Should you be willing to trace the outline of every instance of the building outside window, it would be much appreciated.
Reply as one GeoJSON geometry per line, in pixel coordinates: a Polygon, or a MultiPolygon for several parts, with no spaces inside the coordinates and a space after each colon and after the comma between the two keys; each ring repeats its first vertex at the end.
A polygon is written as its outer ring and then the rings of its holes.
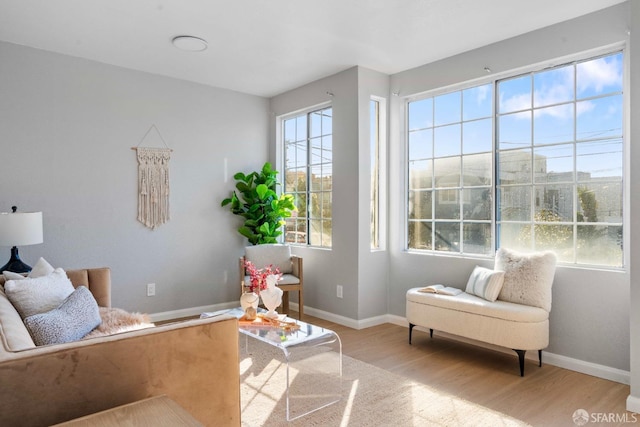
{"type": "Polygon", "coordinates": [[[407,133],[408,149],[408,248],[455,253],[491,255],[495,248],[503,246],[519,250],[553,250],[564,263],[613,267],[623,267],[623,54],[619,52],[498,80],[483,85],[415,100],[408,103],[407,133]]]}
{"type": "Polygon", "coordinates": [[[319,247],[332,247],[332,107],[327,107],[282,119],[282,144],[284,151],[284,192],[294,196],[297,211],[286,222],[285,243],[309,245],[319,247]]]}

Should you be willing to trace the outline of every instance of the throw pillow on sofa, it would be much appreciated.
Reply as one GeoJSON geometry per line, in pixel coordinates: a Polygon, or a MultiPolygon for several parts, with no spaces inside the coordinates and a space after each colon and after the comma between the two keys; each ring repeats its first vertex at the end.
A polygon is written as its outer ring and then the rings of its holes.
{"type": "Polygon", "coordinates": [[[29,273],[27,277],[32,278],[42,277],[51,274],[55,270],[53,266],[47,262],[44,258],[40,257],[29,273]]]}
{"type": "Polygon", "coordinates": [[[49,275],[54,271],[54,267],[49,264],[45,259],[41,257],[36,263],[30,272],[26,275],[9,271],[3,271],[2,273],[6,281],[11,280],[21,280],[27,278],[35,278],[49,275]]]}
{"type": "Polygon", "coordinates": [[[3,274],[5,281],[12,280],[21,280],[26,278],[27,276],[24,275],[20,273],[17,273],[9,271],[3,271],[3,274]]]}
{"type": "Polygon", "coordinates": [[[101,319],[98,305],[90,291],[85,286],[78,286],[63,302],[60,306],[45,313],[35,314],[24,319],[25,324],[37,346],[43,345],[64,343],[79,340],[90,332],[101,323],[101,319]]]}
{"type": "Polygon", "coordinates": [[[62,268],[57,268],[50,275],[34,278],[27,278],[19,280],[10,280],[5,283],[4,288],[7,296],[20,315],[22,319],[37,314],[49,311],[59,306],[75,289],[62,268]]]}

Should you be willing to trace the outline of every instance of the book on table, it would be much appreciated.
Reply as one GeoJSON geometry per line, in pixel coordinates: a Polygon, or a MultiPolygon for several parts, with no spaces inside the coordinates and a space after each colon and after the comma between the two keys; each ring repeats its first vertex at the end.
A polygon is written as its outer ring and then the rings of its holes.
{"type": "Polygon", "coordinates": [[[441,284],[431,285],[426,287],[419,290],[420,292],[431,293],[435,293],[443,295],[455,296],[461,294],[463,291],[460,289],[453,287],[446,286],[441,284]]]}

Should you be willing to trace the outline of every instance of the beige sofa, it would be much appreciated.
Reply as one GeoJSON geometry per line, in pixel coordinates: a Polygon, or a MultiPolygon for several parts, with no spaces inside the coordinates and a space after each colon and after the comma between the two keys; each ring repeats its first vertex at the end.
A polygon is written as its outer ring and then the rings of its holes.
{"type": "MultiPolygon", "coordinates": [[[[36,347],[20,317],[0,287],[0,400],[0,426],[47,426],[150,397],[164,394],[175,401],[206,426],[240,426],[239,364],[237,319],[227,316],[172,323],[151,328],[69,343],[36,347]]],[[[111,303],[111,282],[109,268],[66,271],[74,286],[87,285],[100,306],[109,307],[111,303]]],[[[0,285],[5,283],[0,274],[0,285]]]]}

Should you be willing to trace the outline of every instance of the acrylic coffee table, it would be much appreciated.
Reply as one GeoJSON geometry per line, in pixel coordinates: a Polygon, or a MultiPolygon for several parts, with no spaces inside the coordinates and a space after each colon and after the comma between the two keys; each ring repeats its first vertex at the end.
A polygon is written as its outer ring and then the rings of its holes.
{"type": "MultiPolygon", "coordinates": [[[[282,316],[279,319],[294,324],[289,328],[250,324],[243,322],[239,323],[239,331],[244,337],[244,351],[249,352],[250,338],[257,340],[279,349],[283,352],[286,369],[286,421],[291,421],[340,401],[342,394],[342,348],[339,336],[332,330],[294,319],[282,316]]],[[[239,308],[202,313],[200,317],[210,317],[223,314],[231,315],[241,319],[245,312],[239,308]]],[[[267,312],[259,309],[259,313],[267,312]]]]}

